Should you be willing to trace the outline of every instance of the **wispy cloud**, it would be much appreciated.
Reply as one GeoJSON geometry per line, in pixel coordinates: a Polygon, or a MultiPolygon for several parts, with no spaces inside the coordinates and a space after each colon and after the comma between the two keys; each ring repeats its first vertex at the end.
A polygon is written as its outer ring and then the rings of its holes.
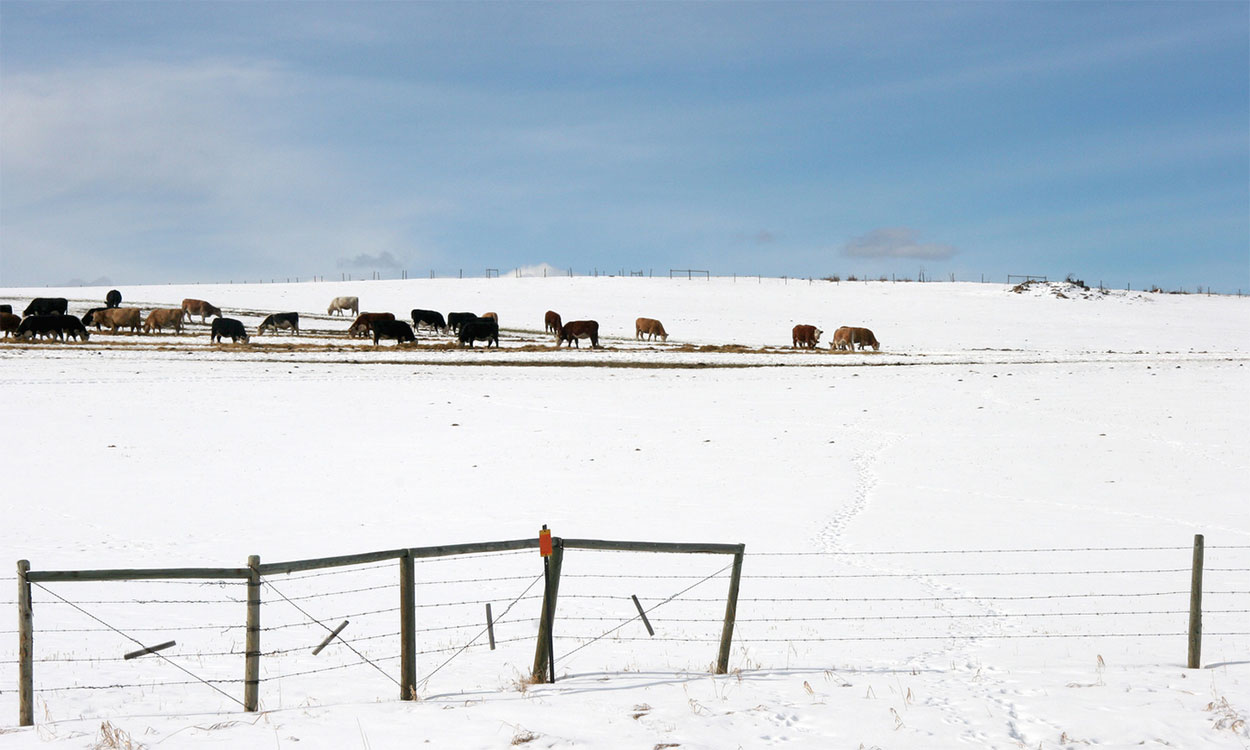
{"type": "Polygon", "coordinates": [[[934,243],[923,243],[918,241],[916,230],[906,227],[878,228],[877,229],[848,241],[842,249],[843,256],[861,258],[899,258],[933,260],[948,259],[958,252],[954,246],[934,243]]]}
{"type": "Polygon", "coordinates": [[[362,253],[350,258],[338,258],[337,267],[341,269],[350,269],[357,268],[361,269],[388,270],[400,269],[403,265],[391,253],[385,251],[375,255],[362,253]]]}

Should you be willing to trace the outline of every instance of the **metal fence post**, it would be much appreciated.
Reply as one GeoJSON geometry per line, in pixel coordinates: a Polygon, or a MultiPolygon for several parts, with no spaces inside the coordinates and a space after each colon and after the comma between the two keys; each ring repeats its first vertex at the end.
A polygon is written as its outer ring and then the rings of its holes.
{"type": "Polygon", "coordinates": [[[716,674],[723,674],[727,673],[737,606],[745,545],[742,544],[734,556],[725,616],[716,668],[716,674]]]}
{"type": "Polygon", "coordinates": [[[415,700],[416,664],[415,611],[415,572],[414,558],[406,551],[400,559],[400,614],[401,636],[401,700],[415,700]]]}
{"type": "Polygon", "coordinates": [[[29,584],[26,575],[30,567],[28,560],[18,560],[17,567],[19,635],[19,726],[30,726],[34,725],[33,684],[33,611],[29,584]]]}
{"type": "Polygon", "coordinates": [[[261,641],[260,611],[261,607],[260,588],[260,558],[256,554],[248,557],[248,566],[250,573],[247,584],[247,607],[245,649],[244,710],[248,712],[256,712],[258,707],[259,668],[261,641]]]}
{"type": "Polygon", "coordinates": [[[1204,550],[1204,536],[1198,533],[1194,539],[1190,600],[1190,611],[1188,641],[1188,669],[1200,669],[1202,622],[1201,614],[1202,582],[1204,550]]]}

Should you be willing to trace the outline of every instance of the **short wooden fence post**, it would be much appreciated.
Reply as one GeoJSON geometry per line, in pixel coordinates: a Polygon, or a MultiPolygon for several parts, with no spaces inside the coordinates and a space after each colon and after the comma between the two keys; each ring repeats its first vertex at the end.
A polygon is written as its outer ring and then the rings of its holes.
{"type": "Polygon", "coordinates": [[[17,567],[19,634],[19,726],[30,726],[34,725],[33,684],[33,610],[29,582],[26,575],[30,567],[28,560],[18,560],[17,567]]]}
{"type": "Polygon", "coordinates": [[[256,712],[258,707],[259,668],[261,640],[260,558],[256,554],[248,557],[249,578],[247,580],[247,597],[245,651],[244,706],[246,712],[256,712]]]}
{"type": "Polygon", "coordinates": [[[553,539],[553,547],[550,564],[550,585],[544,592],[542,611],[533,669],[531,675],[534,682],[541,683],[547,682],[548,660],[547,644],[552,636],[551,632],[554,623],[563,553],[563,540],[553,539]]]}
{"type": "Polygon", "coordinates": [[[1201,609],[1203,567],[1204,549],[1204,536],[1199,534],[1194,537],[1190,601],[1190,611],[1188,641],[1188,658],[1187,665],[1191,670],[1200,668],[1202,624],[1201,609]]]}
{"type": "Polygon", "coordinates": [[[734,554],[734,558],[727,601],[726,610],[716,668],[716,674],[727,674],[734,629],[745,545],[739,545],[738,551],[734,554]]]}
{"type": "Polygon", "coordinates": [[[416,666],[415,603],[415,569],[414,558],[407,550],[400,558],[400,615],[401,637],[401,700],[415,700],[416,666]]]}

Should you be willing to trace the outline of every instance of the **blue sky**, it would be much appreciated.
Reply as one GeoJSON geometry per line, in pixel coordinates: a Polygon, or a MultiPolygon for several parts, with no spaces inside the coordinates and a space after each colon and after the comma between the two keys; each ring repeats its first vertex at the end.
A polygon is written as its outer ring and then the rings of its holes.
{"type": "Polygon", "coordinates": [[[1075,275],[1094,284],[1250,290],[1250,3],[792,3],[0,2],[0,285],[36,285],[105,278],[115,284],[323,276],[452,273],[549,265],[574,271],[703,268],[719,273],[786,275],[870,274],[1001,279],[1007,274],[1075,275]]]}

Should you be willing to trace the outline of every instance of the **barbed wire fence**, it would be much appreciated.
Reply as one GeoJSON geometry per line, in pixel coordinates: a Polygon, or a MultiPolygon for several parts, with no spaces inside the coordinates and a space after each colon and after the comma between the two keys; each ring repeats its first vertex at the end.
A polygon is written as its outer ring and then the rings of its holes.
{"type": "MultiPolygon", "coordinates": [[[[630,550],[580,549],[559,578],[554,632],[556,667],[565,674],[658,667],[716,670],[709,645],[722,643],[730,619],[736,669],[830,666],[848,644],[870,644],[878,658],[912,654],[917,644],[949,649],[1020,640],[1176,639],[1171,651],[1190,638],[1195,567],[1185,565],[1192,548],[1181,545],[1020,549],[754,552],[744,556],[733,614],[722,612],[732,564],[664,551],[640,561],[630,550]]],[[[40,612],[32,661],[39,679],[32,689],[46,707],[58,694],[103,690],[111,695],[104,705],[152,701],[237,711],[248,645],[244,616],[251,584],[261,589],[257,686],[263,689],[261,709],[315,703],[319,696],[341,694],[345,678],[355,698],[382,699],[397,687],[417,697],[506,669],[517,683],[536,680],[527,663],[539,638],[544,591],[535,575],[532,544],[518,549],[415,560],[410,609],[415,619],[413,655],[422,669],[406,674],[400,596],[395,559],[296,572],[264,571],[251,581],[135,580],[29,583],[32,608],[40,612]],[[176,651],[133,659],[120,651],[164,639],[176,639],[176,651]]],[[[1250,632],[1250,545],[1205,546],[1199,632],[1245,648],[1250,632]]],[[[11,711],[18,701],[19,630],[0,630],[10,648],[0,648],[0,710],[11,711]]]]}

